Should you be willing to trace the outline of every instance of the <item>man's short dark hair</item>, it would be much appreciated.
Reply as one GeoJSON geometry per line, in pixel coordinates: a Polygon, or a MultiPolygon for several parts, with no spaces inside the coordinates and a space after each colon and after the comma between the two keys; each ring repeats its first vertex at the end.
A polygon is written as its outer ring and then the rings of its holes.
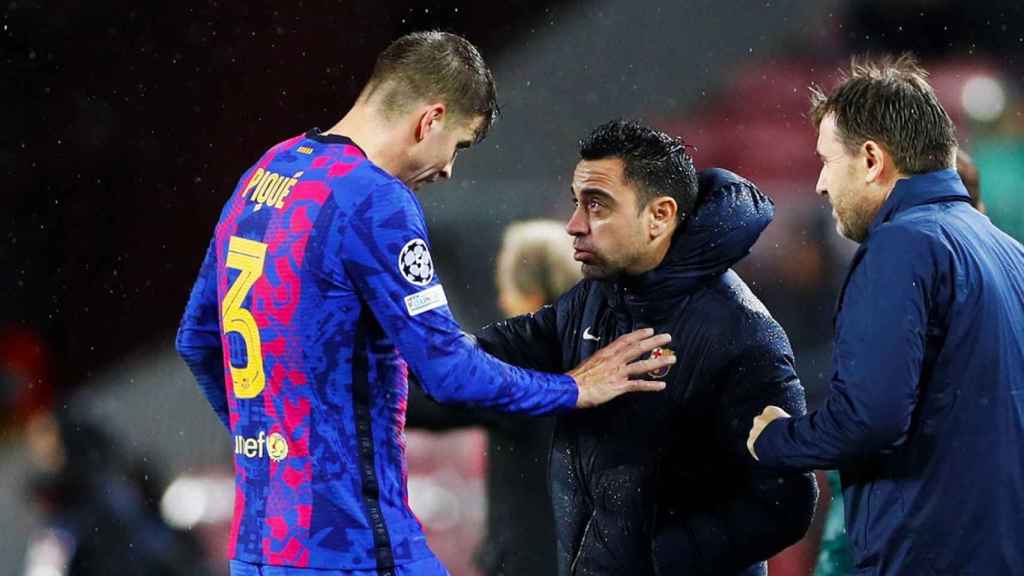
{"type": "Polygon", "coordinates": [[[816,87],[812,87],[810,116],[816,129],[827,114],[835,114],[838,138],[852,154],[867,140],[873,140],[883,146],[892,157],[896,168],[906,175],[919,174],[952,167],[957,144],[954,125],[927,81],[927,73],[910,53],[895,58],[888,56],[875,60],[854,57],[848,71],[842,74],[840,85],[829,95],[816,87]]]}
{"type": "Polygon", "coordinates": [[[390,115],[401,113],[410,105],[423,100],[437,100],[446,104],[450,114],[465,121],[483,117],[483,122],[477,132],[477,141],[482,140],[498,114],[495,81],[477,48],[466,39],[454,34],[436,31],[410,33],[395,40],[378,56],[373,73],[364,90],[363,98],[382,90],[383,112],[390,115]]]}
{"type": "Polygon", "coordinates": [[[624,164],[624,180],[635,185],[638,191],[638,208],[642,210],[653,199],[663,196],[672,197],[678,205],[680,222],[693,211],[698,192],[697,177],[692,157],[687,153],[685,143],[680,139],[634,121],[615,120],[597,127],[579,143],[579,152],[582,160],[599,160],[609,158],[620,158],[624,164]]]}

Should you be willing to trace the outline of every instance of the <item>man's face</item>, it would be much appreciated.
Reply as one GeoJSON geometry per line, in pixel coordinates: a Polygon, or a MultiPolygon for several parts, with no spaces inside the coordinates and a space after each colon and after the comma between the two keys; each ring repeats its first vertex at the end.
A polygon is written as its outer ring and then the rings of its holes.
{"type": "Polygon", "coordinates": [[[873,193],[868,185],[866,164],[860,154],[851,154],[839,139],[834,114],[828,114],[821,120],[817,144],[817,153],[822,163],[822,167],[816,187],[817,193],[827,197],[832,206],[837,230],[842,235],[859,243],[866,238],[869,225],[881,204],[877,194],[873,193]]]}
{"type": "Polygon", "coordinates": [[[443,119],[435,121],[431,129],[425,131],[423,138],[410,153],[411,164],[410,175],[402,180],[412,189],[417,190],[421,185],[452,177],[454,163],[459,151],[474,144],[477,131],[483,121],[483,117],[478,116],[468,121],[461,121],[456,117],[446,114],[443,119]]]}
{"type": "Polygon", "coordinates": [[[582,263],[582,274],[590,279],[607,279],[623,273],[637,273],[636,267],[643,258],[647,243],[635,185],[624,182],[624,162],[617,157],[597,160],[582,160],[577,164],[571,186],[575,208],[566,226],[567,232],[574,237],[574,259],[582,263]]]}

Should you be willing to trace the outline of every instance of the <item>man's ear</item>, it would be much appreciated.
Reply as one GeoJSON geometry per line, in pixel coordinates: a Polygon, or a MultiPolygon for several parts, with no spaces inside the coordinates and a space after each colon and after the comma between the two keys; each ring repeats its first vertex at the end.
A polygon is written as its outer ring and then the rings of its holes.
{"type": "Polygon", "coordinates": [[[423,106],[420,110],[420,115],[418,125],[417,123],[416,138],[417,142],[424,140],[432,131],[437,130],[443,127],[443,123],[446,116],[446,106],[439,102],[423,106]]]}
{"type": "Polygon", "coordinates": [[[647,211],[648,215],[649,237],[654,238],[667,234],[670,234],[674,232],[676,221],[677,223],[678,205],[674,198],[667,196],[662,196],[654,199],[648,204],[647,211]]]}
{"type": "Polygon", "coordinates": [[[872,140],[866,140],[862,146],[861,151],[865,169],[865,183],[876,182],[883,177],[889,157],[888,152],[878,143],[872,140]]]}

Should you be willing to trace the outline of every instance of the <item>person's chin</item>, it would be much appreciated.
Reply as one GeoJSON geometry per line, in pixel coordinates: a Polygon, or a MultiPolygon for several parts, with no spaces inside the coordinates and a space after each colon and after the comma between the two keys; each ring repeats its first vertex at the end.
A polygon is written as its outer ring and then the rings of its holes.
{"type": "Polygon", "coordinates": [[[843,237],[849,239],[853,240],[850,234],[849,228],[845,225],[843,219],[839,217],[837,212],[834,208],[832,211],[832,215],[835,221],[835,229],[838,234],[843,237]]]}
{"type": "Polygon", "coordinates": [[[581,272],[585,279],[592,280],[604,280],[609,278],[614,274],[605,267],[593,263],[583,262],[581,266],[581,272]]]}
{"type": "Polygon", "coordinates": [[[850,240],[859,244],[865,240],[866,236],[866,229],[853,229],[849,226],[846,225],[841,221],[837,219],[836,228],[839,234],[845,238],[850,240]]]}

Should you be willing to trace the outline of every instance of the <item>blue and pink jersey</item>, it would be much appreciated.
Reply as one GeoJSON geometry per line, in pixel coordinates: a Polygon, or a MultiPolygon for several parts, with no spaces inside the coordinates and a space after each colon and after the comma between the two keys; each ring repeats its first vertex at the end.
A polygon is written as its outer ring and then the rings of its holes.
{"type": "Polygon", "coordinates": [[[415,195],[399,181],[376,166],[347,138],[310,132],[275,145],[245,173],[222,212],[177,335],[177,346],[213,407],[233,436],[236,490],[230,557],[260,565],[391,572],[391,568],[432,557],[420,525],[407,504],[404,428],[408,369],[417,375],[427,393],[439,401],[480,404],[501,410],[536,414],[574,407],[577,397],[576,385],[568,376],[530,372],[500,362],[484,353],[453,319],[432,262],[424,215],[415,195]]]}

